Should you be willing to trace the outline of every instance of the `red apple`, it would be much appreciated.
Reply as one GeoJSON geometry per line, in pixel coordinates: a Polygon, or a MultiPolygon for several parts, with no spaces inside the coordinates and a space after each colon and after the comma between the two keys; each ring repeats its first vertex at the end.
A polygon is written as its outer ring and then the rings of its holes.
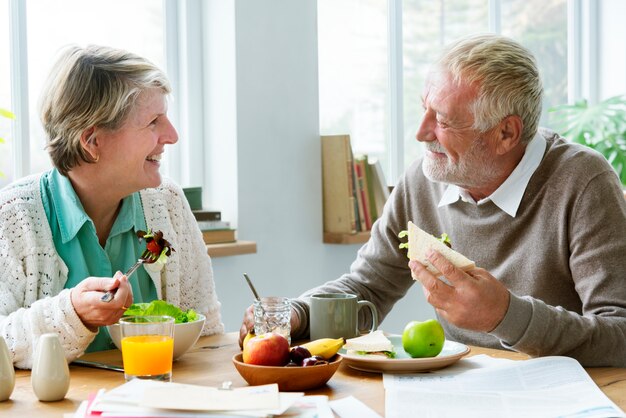
{"type": "Polygon", "coordinates": [[[244,348],[243,353],[243,359],[244,363],[251,364],[269,366],[285,366],[289,361],[289,355],[290,349],[288,340],[282,335],[274,333],[261,334],[249,339],[244,348]]]}

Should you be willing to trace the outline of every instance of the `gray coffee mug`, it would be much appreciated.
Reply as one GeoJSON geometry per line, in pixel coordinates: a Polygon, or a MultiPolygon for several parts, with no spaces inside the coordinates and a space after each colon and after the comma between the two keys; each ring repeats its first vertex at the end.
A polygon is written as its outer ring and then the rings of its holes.
{"type": "Polygon", "coordinates": [[[358,327],[358,313],[360,309],[366,306],[370,308],[372,315],[372,326],[370,332],[376,330],[378,323],[378,317],[376,308],[373,303],[366,301],[358,301],[356,295],[339,293],[312,294],[309,301],[310,309],[310,339],[313,340],[321,338],[352,338],[357,336],[361,333],[358,327]]]}

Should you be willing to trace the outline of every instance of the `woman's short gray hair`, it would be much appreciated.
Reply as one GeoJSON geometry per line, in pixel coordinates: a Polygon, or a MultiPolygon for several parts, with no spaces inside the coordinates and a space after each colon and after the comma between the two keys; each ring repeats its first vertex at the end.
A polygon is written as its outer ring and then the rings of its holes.
{"type": "Polygon", "coordinates": [[[448,47],[437,63],[437,67],[450,73],[456,83],[477,84],[479,92],[477,99],[470,106],[475,119],[474,128],[483,133],[493,127],[508,115],[516,115],[521,117],[523,125],[521,142],[528,143],[537,132],[542,106],[543,87],[535,60],[530,51],[511,39],[493,34],[481,34],[462,39],[448,47]]]}
{"type": "Polygon", "coordinates": [[[56,168],[64,175],[82,162],[94,162],[93,158],[81,146],[80,138],[84,131],[91,127],[99,127],[112,130],[119,128],[124,122],[140,93],[149,89],[156,88],[168,95],[172,90],[165,74],[151,62],[139,56],[123,50],[108,47],[91,45],[86,47],[71,46],[64,50],[53,67],[42,93],[40,106],[41,120],[47,135],[47,149],[56,168]]]}

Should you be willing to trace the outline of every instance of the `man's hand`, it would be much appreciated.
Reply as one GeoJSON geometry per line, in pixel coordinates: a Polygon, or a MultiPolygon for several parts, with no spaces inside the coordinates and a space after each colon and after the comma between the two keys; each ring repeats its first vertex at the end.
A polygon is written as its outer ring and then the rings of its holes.
{"type": "Polygon", "coordinates": [[[432,250],[427,253],[428,260],[444,275],[451,285],[445,283],[426,270],[422,264],[413,260],[408,263],[415,277],[422,283],[426,299],[446,321],[459,327],[475,331],[490,332],[502,321],[508,309],[510,295],[508,289],[488,272],[484,269],[478,268],[465,272],[457,268],[438,252],[432,250]]]}
{"type": "Polygon", "coordinates": [[[243,348],[243,341],[249,331],[254,329],[254,307],[251,305],[246,309],[240,330],[239,337],[239,344],[240,348],[243,348]]]}
{"type": "MultiPolygon", "coordinates": [[[[239,337],[239,344],[240,348],[243,348],[243,341],[249,331],[254,330],[254,306],[252,305],[246,309],[240,330],[239,337]]],[[[295,310],[291,307],[290,322],[290,326],[292,334],[300,328],[300,320],[299,316],[295,310]]]]}
{"type": "Polygon", "coordinates": [[[98,327],[116,323],[122,316],[124,312],[133,302],[133,297],[132,290],[127,277],[118,271],[113,278],[97,277],[88,277],[71,290],[70,296],[73,307],[85,326],[95,332],[98,327]],[[104,292],[117,289],[114,298],[111,302],[104,302],[100,300],[104,292]]]}

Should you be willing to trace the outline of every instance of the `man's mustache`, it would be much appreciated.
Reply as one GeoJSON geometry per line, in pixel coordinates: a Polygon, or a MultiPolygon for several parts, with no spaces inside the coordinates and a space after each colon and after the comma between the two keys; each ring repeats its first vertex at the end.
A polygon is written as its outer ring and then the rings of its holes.
{"type": "Polygon", "coordinates": [[[438,142],[429,142],[424,144],[427,151],[433,152],[436,153],[442,153],[447,155],[447,153],[444,147],[438,142]]]}

